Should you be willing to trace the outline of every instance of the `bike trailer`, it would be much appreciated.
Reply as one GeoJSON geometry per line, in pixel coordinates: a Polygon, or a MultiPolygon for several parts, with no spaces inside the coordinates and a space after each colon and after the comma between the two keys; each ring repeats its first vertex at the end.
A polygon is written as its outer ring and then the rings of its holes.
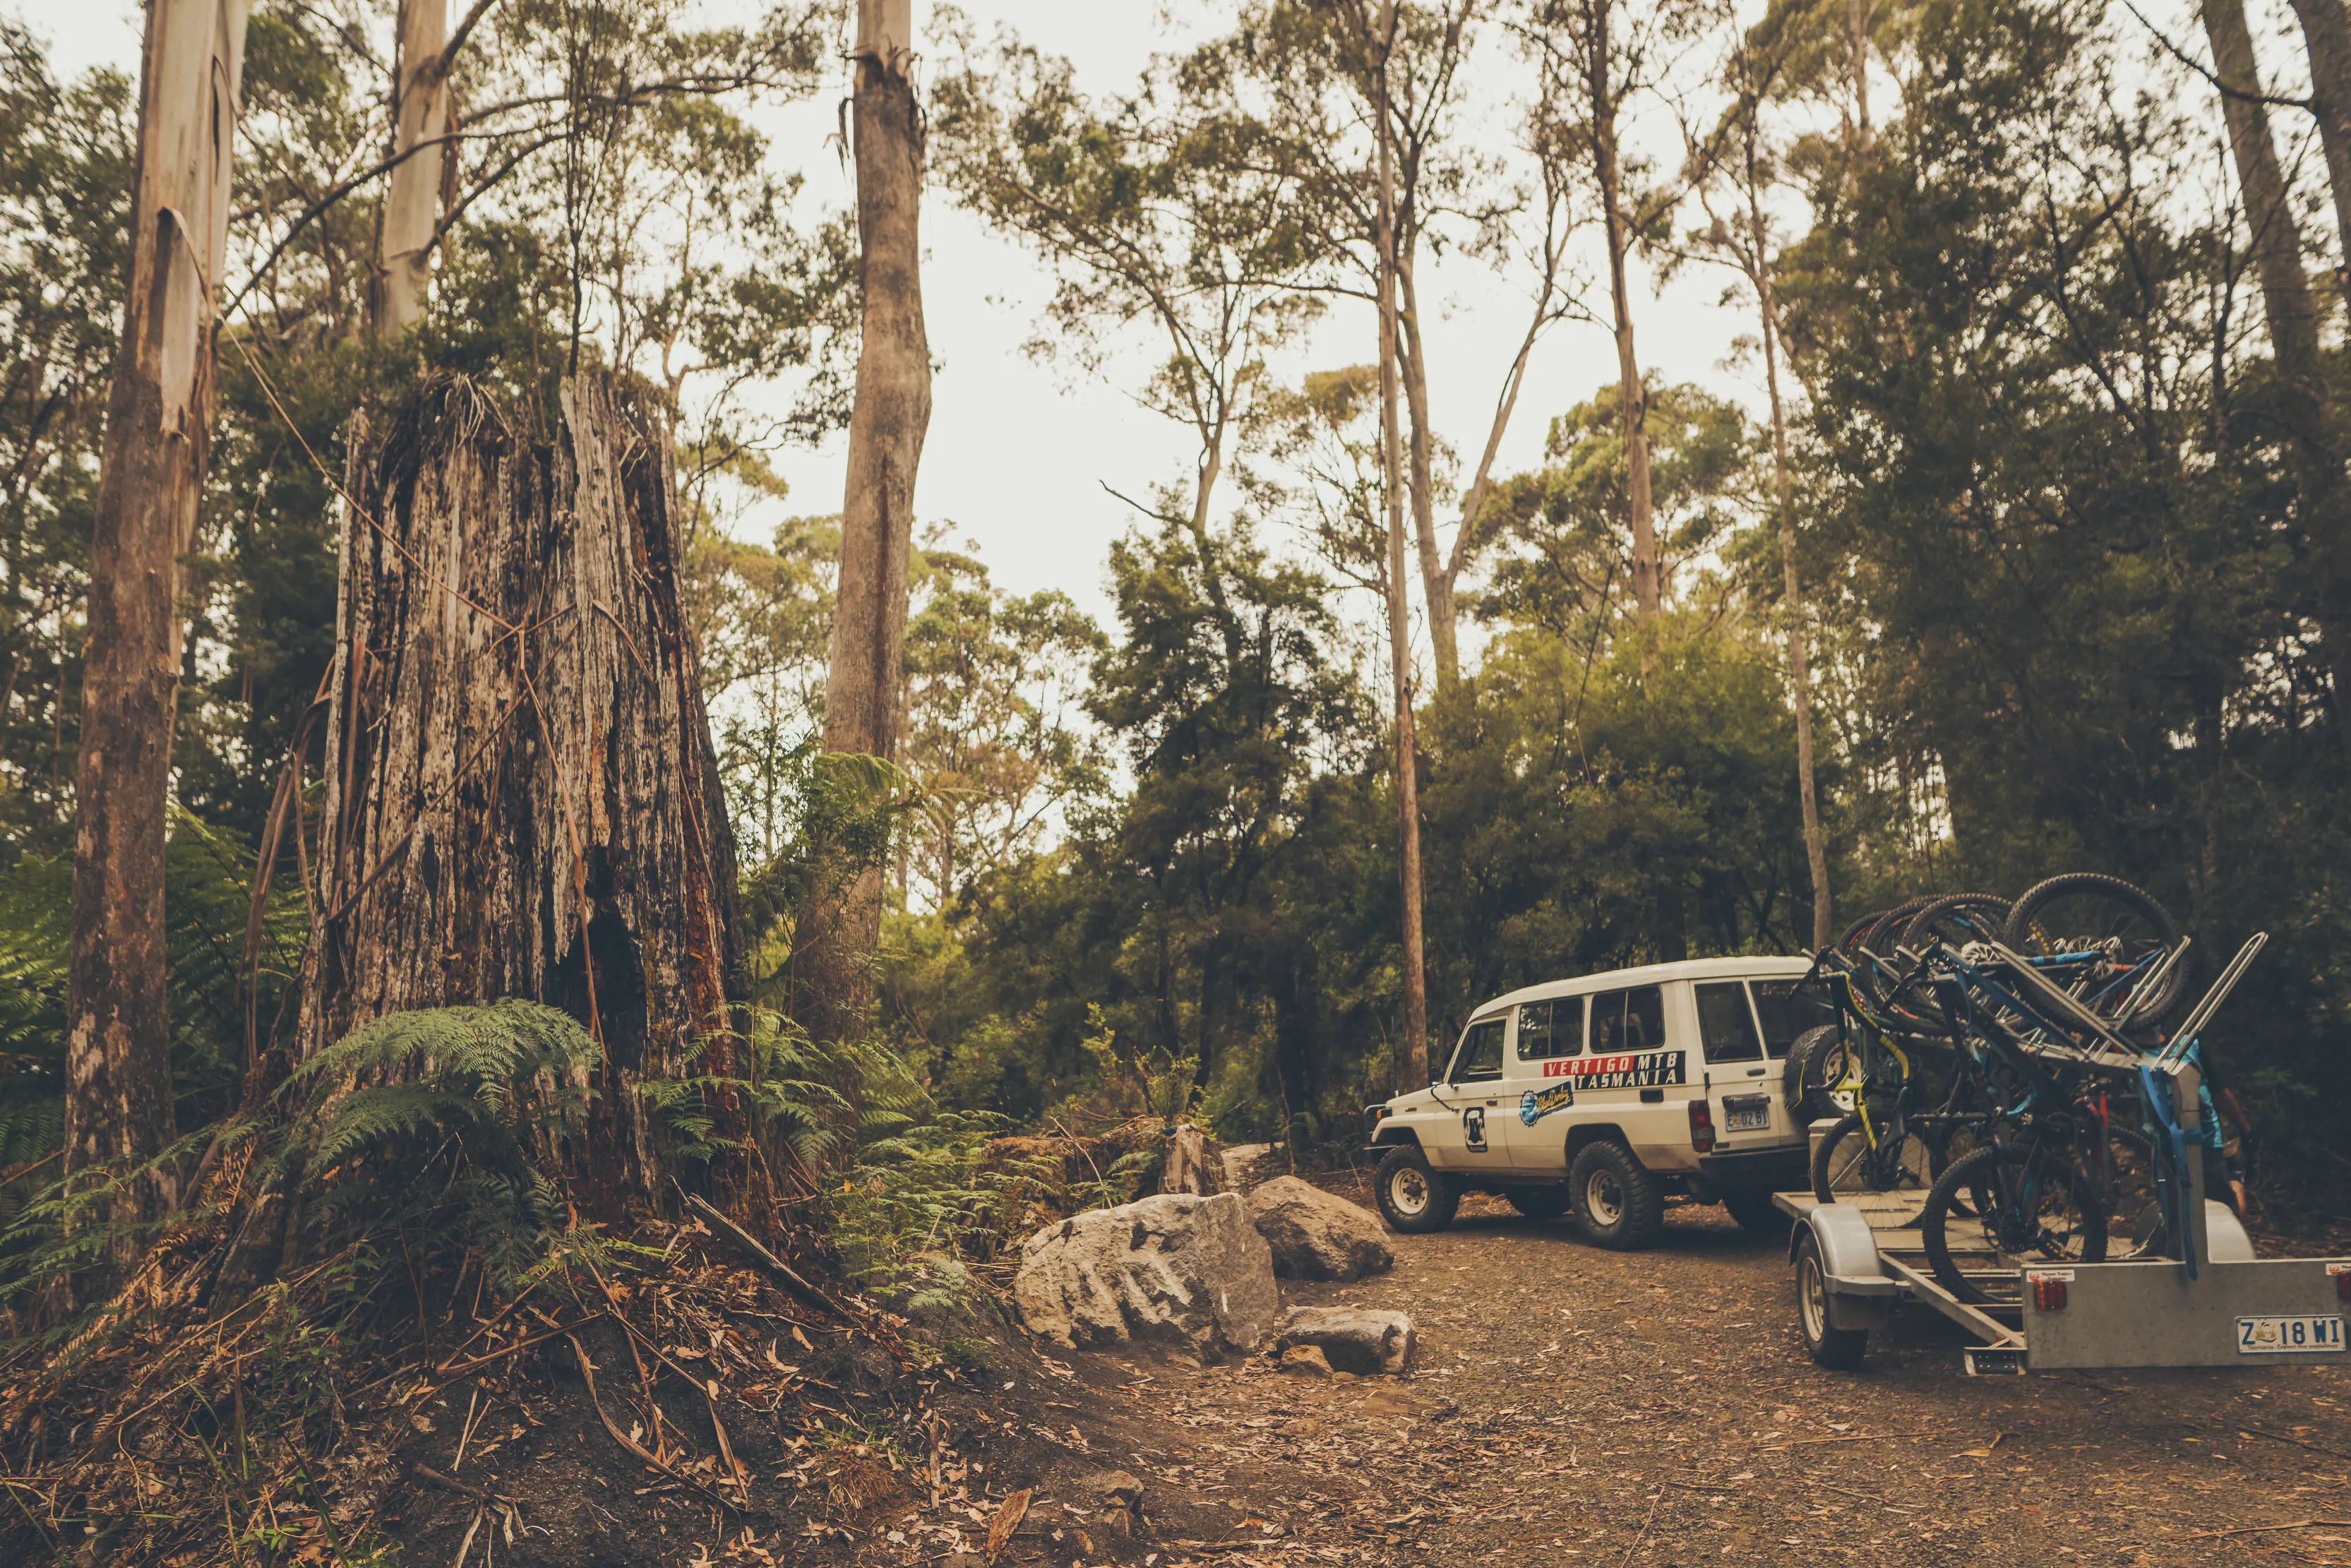
{"type": "Polygon", "coordinates": [[[1790,1240],[1800,1329],[1812,1357],[1825,1367],[1852,1368],[1863,1360],[1870,1331],[1884,1327],[1896,1302],[1920,1302],[1952,1321],[1980,1341],[1962,1353],[1969,1374],[2105,1367],[2183,1366],[2345,1361],[2351,1304],[2351,1259],[2258,1259],[2241,1222],[2228,1206],[2205,1199],[2201,1161],[2185,1161],[2190,1219],[2167,1256],[2113,1262],[2052,1264],[2003,1256],[1980,1259],[1980,1274],[2022,1286],[2014,1302],[1970,1303],[1946,1288],[1928,1268],[1917,1222],[1926,1195],[1913,1190],[1859,1195],[1853,1201],[1822,1204],[1810,1193],[1780,1193],[1774,1202],[1795,1219],[1790,1240]]]}

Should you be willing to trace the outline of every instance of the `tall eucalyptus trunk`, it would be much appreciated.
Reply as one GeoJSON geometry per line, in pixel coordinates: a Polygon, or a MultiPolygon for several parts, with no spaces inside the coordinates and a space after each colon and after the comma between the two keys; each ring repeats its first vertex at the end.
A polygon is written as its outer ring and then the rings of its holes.
{"type": "Polygon", "coordinates": [[[1397,360],[1399,348],[1395,200],[1389,107],[1389,62],[1397,27],[1393,0],[1383,5],[1374,62],[1374,123],[1377,141],[1377,234],[1383,488],[1387,538],[1385,588],[1395,719],[1395,777],[1399,815],[1405,1019],[1404,1054],[1398,1088],[1405,1092],[1427,1086],[1429,1048],[1423,941],[1423,884],[1405,548],[1397,360]]]}
{"type": "MultiPolygon", "coordinates": [[[[852,119],[861,252],[862,337],[850,435],[836,605],[831,636],[824,740],[826,750],[893,759],[897,749],[914,487],[931,408],[930,361],[921,297],[919,216],[923,153],[921,119],[912,83],[912,0],[859,0],[852,119]]],[[[852,1040],[865,1030],[883,910],[882,870],[876,864],[814,900],[800,920],[793,962],[801,1020],[820,1042],[852,1040]]],[[[835,1145],[846,1156],[854,1139],[835,1145]]]]}
{"type": "Polygon", "coordinates": [[[1633,546],[1633,580],[1638,618],[1646,626],[1658,616],[1662,600],[1661,564],[1653,516],[1651,461],[1646,428],[1646,400],[1635,340],[1627,268],[1630,239],[1624,204],[1615,99],[1610,84],[1610,26],[1613,0],[1585,0],[1587,56],[1584,69],[1590,99],[1594,170],[1601,196],[1610,276],[1614,329],[1620,377],[1620,417],[1626,450],[1627,499],[1633,546]]]}
{"type": "Polygon", "coordinates": [[[2338,272],[2338,294],[2346,312],[2351,312],[2351,287],[2344,285],[2345,275],[2351,274],[2351,13],[2341,0],[2291,0],[2305,39],[2312,89],[2311,106],[2320,135],[2338,230],[2338,252],[2345,265],[2338,272]]]}
{"type": "MultiPolygon", "coordinates": [[[[179,559],[192,549],[208,453],[218,286],[225,261],[246,16],[246,0],[149,0],[144,42],[130,279],[103,444],[92,539],[78,775],[68,990],[68,1057],[62,1171],[68,1179],[93,1166],[141,1160],[162,1151],[175,1131],[166,987],[164,859],[171,762],[183,653],[179,559]]],[[[176,1180],[164,1172],[139,1185],[123,1218],[152,1217],[177,1202],[176,1180]]]]}
{"type": "Polygon", "coordinates": [[[380,232],[378,270],[371,298],[371,327],[379,337],[391,340],[423,319],[429,297],[431,244],[437,223],[449,119],[447,0],[402,0],[396,67],[397,81],[393,153],[400,161],[392,168],[380,232]]]}

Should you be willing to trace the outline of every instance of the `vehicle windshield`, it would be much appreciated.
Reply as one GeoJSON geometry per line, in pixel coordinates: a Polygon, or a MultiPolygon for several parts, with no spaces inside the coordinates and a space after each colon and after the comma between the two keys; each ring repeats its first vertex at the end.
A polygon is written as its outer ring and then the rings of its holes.
{"type": "Polygon", "coordinates": [[[1475,1021],[1462,1036],[1447,1082],[1457,1083],[1499,1080],[1502,1074],[1502,1056],[1505,1019],[1496,1018],[1475,1021]]]}

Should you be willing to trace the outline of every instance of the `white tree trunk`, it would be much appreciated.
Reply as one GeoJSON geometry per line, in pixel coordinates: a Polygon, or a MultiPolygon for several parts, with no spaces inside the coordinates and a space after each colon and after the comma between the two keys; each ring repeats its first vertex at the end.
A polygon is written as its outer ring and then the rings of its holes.
{"type": "Polygon", "coordinates": [[[372,327],[379,338],[392,339],[423,319],[429,299],[430,246],[437,222],[449,112],[449,96],[444,56],[447,47],[447,0],[402,0],[397,62],[398,92],[393,153],[405,155],[392,170],[381,229],[372,327]]]}

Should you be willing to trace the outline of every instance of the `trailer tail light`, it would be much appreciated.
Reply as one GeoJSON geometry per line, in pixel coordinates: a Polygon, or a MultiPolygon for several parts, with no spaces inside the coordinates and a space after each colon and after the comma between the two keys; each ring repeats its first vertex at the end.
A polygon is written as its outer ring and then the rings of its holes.
{"type": "Polygon", "coordinates": [[[2036,1312],[2052,1312],[2065,1310],[2068,1304],[2068,1282],[2064,1279],[2035,1275],[2031,1280],[2032,1302],[2036,1312]]]}
{"type": "Polygon", "coordinates": [[[1701,1099],[1693,1099],[1687,1103],[1687,1114],[1692,1147],[1698,1154],[1709,1153],[1714,1146],[1716,1136],[1708,1103],[1701,1099]]]}
{"type": "Polygon", "coordinates": [[[2328,1268],[2338,1300],[2347,1305],[2351,1305],[2351,1265],[2340,1264],[2329,1264],[2328,1268]]]}

